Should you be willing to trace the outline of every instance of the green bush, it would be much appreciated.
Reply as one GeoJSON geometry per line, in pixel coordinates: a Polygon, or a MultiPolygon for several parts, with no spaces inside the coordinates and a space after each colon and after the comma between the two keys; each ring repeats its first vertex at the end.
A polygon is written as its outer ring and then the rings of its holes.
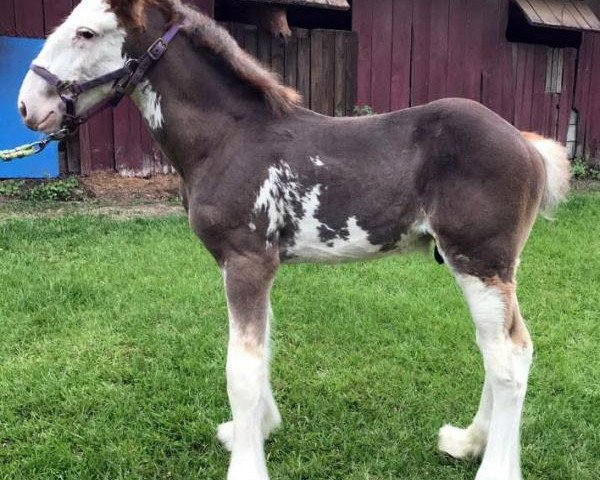
{"type": "Polygon", "coordinates": [[[40,181],[26,181],[8,180],[0,182],[0,197],[33,201],[57,201],[80,200],[83,196],[83,192],[79,187],[79,183],[76,177],[69,177],[64,179],[56,179],[40,181]]]}
{"type": "Polygon", "coordinates": [[[580,156],[573,159],[571,166],[571,172],[573,177],[577,179],[586,179],[600,180],[600,170],[596,167],[590,166],[586,164],[584,160],[580,156]]]}
{"type": "Polygon", "coordinates": [[[11,180],[0,181],[0,197],[13,198],[18,198],[25,184],[25,181],[11,180]]]}
{"type": "Polygon", "coordinates": [[[367,116],[374,115],[375,113],[371,106],[367,105],[361,105],[363,106],[356,105],[353,110],[353,116],[367,116]]]}

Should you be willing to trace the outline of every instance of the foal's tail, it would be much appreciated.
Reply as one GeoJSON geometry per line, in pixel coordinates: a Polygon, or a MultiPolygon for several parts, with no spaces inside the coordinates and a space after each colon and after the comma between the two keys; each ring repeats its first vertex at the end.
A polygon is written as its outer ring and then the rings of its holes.
{"type": "Polygon", "coordinates": [[[524,138],[530,142],[543,157],[544,161],[546,176],[545,187],[540,209],[540,214],[546,218],[552,218],[552,213],[556,206],[566,198],[569,188],[570,176],[571,176],[567,150],[563,145],[551,139],[545,138],[537,134],[529,132],[522,132],[524,138]]]}

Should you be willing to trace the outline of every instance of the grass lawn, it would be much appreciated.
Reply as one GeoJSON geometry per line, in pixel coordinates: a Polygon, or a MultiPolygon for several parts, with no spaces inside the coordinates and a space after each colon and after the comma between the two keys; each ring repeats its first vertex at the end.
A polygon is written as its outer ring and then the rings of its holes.
{"type": "MultiPolygon", "coordinates": [[[[225,386],[226,309],[219,270],[193,236],[183,215],[127,219],[72,214],[48,217],[0,220],[0,478],[13,480],[62,479],[225,479],[228,455],[215,438],[216,425],[229,418],[225,386]]],[[[474,479],[478,462],[454,461],[436,452],[436,430],[446,422],[466,426],[477,408],[483,374],[472,325],[463,300],[449,272],[430,257],[415,255],[368,263],[333,266],[290,266],[281,268],[274,291],[275,310],[273,384],[285,423],[266,445],[272,479],[295,480],[474,479]]],[[[523,423],[523,462],[526,479],[594,480],[600,478],[600,193],[577,193],[559,210],[556,222],[538,221],[524,253],[519,274],[521,307],[534,337],[536,351],[523,423]]]]}

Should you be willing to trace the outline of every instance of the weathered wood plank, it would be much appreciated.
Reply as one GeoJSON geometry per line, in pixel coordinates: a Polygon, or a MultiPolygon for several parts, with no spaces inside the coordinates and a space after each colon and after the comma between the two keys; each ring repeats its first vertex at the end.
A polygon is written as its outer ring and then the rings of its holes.
{"type": "Polygon", "coordinates": [[[446,96],[463,96],[464,86],[464,74],[466,61],[465,57],[466,49],[466,33],[467,10],[468,4],[466,0],[454,0],[449,3],[448,34],[447,67],[446,82],[446,96]]]}
{"type": "Polygon", "coordinates": [[[256,57],[258,56],[258,38],[257,27],[252,25],[243,25],[243,36],[244,38],[243,43],[245,50],[253,56],[256,57]]]}
{"type": "Polygon", "coordinates": [[[600,118],[600,93],[597,86],[600,85],[600,66],[596,59],[600,58],[600,34],[593,34],[593,51],[592,56],[595,60],[593,64],[590,81],[590,85],[595,86],[594,88],[590,88],[589,92],[588,103],[590,106],[588,110],[585,147],[586,146],[586,154],[590,157],[600,161],[600,121],[597,120],[600,118]]]}
{"type": "Polygon", "coordinates": [[[432,0],[421,0],[413,2],[413,48],[411,78],[411,106],[423,104],[427,102],[428,98],[430,72],[429,71],[430,40],[431,38],[430,31],[432,11],[432,0]]]}
{"type": "Polygon", "coordinates": [[[583,34],[583,40],[579,50],[579,58],[577,68],[577,82],[575,90],[574,102],[574,106],[577,110],[579,114],[579,122],[580,126],[577,130],[577,143],[579,147],[585,147],[585,138],[587,130],[589,106],[588,103],[593,62],[593,52],[594,34],[588,33],[583,34]]]}
{"type": "Polygon", "coordinates": [[[570,115],[573,99],[573,94],[575,78],[575,68],[576,64],[577,50],[573,48],[567,48],[564,53],[563,86],[560,97],[559,106],[558,133],[558,140],[564,143],[566,142],[570,115]]]}
{"type": "Polygon", "coordinates": [[[43,5],[44,9],[44,30],[47,37],[57,26],[59,26],[72,10],[73,5],[71,0],[54,0],[51,2],[45,1],[43,5]]]}
{"type": "Polygon", "coordinates": [[[545,117],[544,113],[545,97],[545,84],[546,62],[546,57],[547,47],[540,45],[534,45],[534,66],[533,89],[533,93],[531,117],[531,129],[542,134],[544,133],[544,123],[545,117]]]}
{"type": "Polygon", "coordinates": [[[271,62],[271,40],[272,36],[268,32],[261,28],[258,28],[258,53],[257,57],[265,67],[270,68],[271,62]]]}
{"type": "Polygon", "coordinates": [[[130,99],[126,99],[113,111],[114,133],[115,163],[115,169],[119,172],[125,175],[133,175],[143,171],[143,155],[141,141],[141,133],[142,121],[137,108],[130,99]]]}
{"type": "Polygon", "coordinates": [[[532,113],[534,102],[533,98],[535,78],[535,65],[536,45],[523,45],[527,50],[527,56],[526,60],[527,64],[525,78],[523,104],[523,108],[525,113],[525,117],[528,130],[534,130],[532,119],[532,113]]]}
{"type": "Polygon", "coordinates": [[[531,21],[537,23],[542,23],[543,21],[529,1],[530,0],[515,0],[516,2],[531,21]]]}
{"type": "MultiPolygon", "coordinates": [[[[294,88],[297,88],[298,71],[298,39],[297,32],[294,30],[292,35],[285,46],[285,63],[284,82],[288,85],[294,88]]],[[[305,64],[302,68],[306,68],[305,64]]]]}
{"type": "Polygon", "coordinates": [[[114,170],[115,166],[114,159],[114,139],[112,110],[105,110],[93,118],[88,122],[90,133],[89,137],[91,152],[91,158],[90,165],[91,171],[109,171],[114,170]]]}
{"type": "Polygon", "coordinates": [[[525,79],[528,65],[527,62],[527,49],[524,44],[514,43],[513,48],[516,58],[515,73],[516,71],[515,86],[514,107],[515,111],[513,124],[520,129],[528,129],[527,120],[529,115],[525,115],[524,111],[525,93],[525,79]]]}
{"type": "Polygon", "coordinates": [[[77,175],[81,174],[81,156],[80,135],[73,135],[65,141],[66,145],[67,165],[67,173],[77,175]]]}
{"type": "Polygon", "coordinates": [[[466,32],[465,47],[465,58],[463,78],[463,95],[467,98],[479,101],[481,100],[482,64],[483,49],[482,48],[484,35],[482,17],[486,14],[483,10],[479,0],[466,0],[466,7],[467,11],[465,27],[466,32]]]}
{"type": "Polygon", "coordinates": [[[568,28],[577,29],[581,28],[580,24],[570,11],[569,7],[573,8],[570,2],[565,2],[562,0],[546,0],[546,2],[552,10],[554,14],[563,26],[568,28]]]}
{"type": "Polygon", "coordinates": [[[448,62],[448,56],[449,0],[435,0],[433,15],[431,16],[430,41],[429,72],[429,82],[428,101],[432,101],[446,96],[446,86],[448,62]]]}
{"type": "Polygon", "coordinates": [[[244,36],[244,32],[243,25],[238,23],[228,23],[224,25],[236,41],[240,47],[245,48],[244,40],[245,40],[244,36]]]}
{"type": "Polygon", "coordinates": [[[372,55],[371,84],[371,105],[375,112],[386,112],[390,110],[391,58],[392,52],[393,0],[379,0],[373,14],[372,55]]]}
{"type": "Polygon", "coordinates": [[[560,20],[555,16],[552,10],[545,2],[541,1],[535,1],[533,2],[529,2],[537,14],[543,24],[548,25],[553,25],[560,26],[561,24],[560,20]]]}
{"type": "Polygon", "coordinates": [[[334,112],[335,116],[342,116],[346,114],[346,64],[348,60],[347,55],[347,45],[348,37],[346,33],[347,32],[337,31],[335,33],[335,45],[334,68],[334,112]]]}
{"type": "Polygon", "coordinates": [[[4,2],[2,15],[0,15],[0,35],[12,36],[16,35],[15,10],[15,8],[13,0],[9,0],[4,2]]]}
{"type": "Polygon", "coordinates": [[[502,76],[504,73],[503,57],[498,39],[500,35],[500,29],[498,18],[501,9],[499,0],[481,0],[481,7],[483,15],[481,20],[483,26],[482,61],[483,82],[480,101],[493,110],[502,115],[502,76]]]}
{"type": "Polygon", "coordinates": [[[90,123],[81,126],[79,131],[80,145],[80,171],[82,175],[88,175],[92,173],[92,153],[90,135],[90,123]]]}
{"type": "Polygon", "coordinates": [[[271,37],[271,70],[277,74],[282,79],[284,78],[285,70],[285,46],[283,41],[279,38],[271,37]]]}
{"type": "Polygon", "coordinates": [[[412,42],[412,26],[413,0],[393,0],[393,20],[391,72],[390,93],[390,109],[395,110],[408,107],[410,104],[410,82],[412,42]]]}
{"type": "Polygon", "coordinates": [[[347,42],[346,81],[346,114],[352,114],[357,103],[356,97],[357,89],[357,77],[358,67],[357,63],[358,49],[358,35],[354,32],[347,34],[347,42]]]}
{"type": "Polygon", "coordinates": [[[335,77],[335,32],[330,30],[323,30],[323,58],[322,63],[323,73],[322,78],[323,84],[323,95],[322,99],[323,103],[323,108],[322,112],[328,115],[332,116],[335,114],[334,99],[335,77]]]}
{"type": "Polygon", "coordinates": [[[353,22],[353,30],[357,32],[359,44],[358,51],[358,63],[360,67],[358,71],[357,86],[357,103],[361,105],[370,105],[372,101],[371,96],[372,45],[373,25],[373,12],[374,8],[373,3],[367,0],[354,0],[352,12],[353,22]]]}
{"type": "Polygon", "coordinates": [[[296,29],[296,34],[298,38],[298,57],[297,88],[303,98],[304,106],[310,108],[311,103],[311,81],[310,68],[305,68],[311,65],[311,44],[310,31],[303,29],[296,29]]]}
{"type": "Polygon", "coordinates": [[[565,9],[570,13],[575,20],[578,25],[578,28],[582,29],[586,29],[590,28],[590,24],[588,23],[586,19],[576,7],[575,5],[571,4],[571,2],[567,2],[565,5],[565,9]]]}
{"type": "Polygon", "coordinates": [[[323,59],[323,30],[312,30],[311,35],[310,60],[310,69],[311,73],[310,77],[311,93],[311,101],[310,108],[320,113],[325,113],[326,109],[326,102],[324,98],[323,59]]]}
{"type": "Polygon", "coordinates": [[[598,18],[588,5],[582,1],[576,1],[572,3],[576,6],[578,11],[588,24],[590,29],[592,29],[596,31],[600,30],[600,22],[598,18]]]}
{"type": "Polygon", "coordinates": [[[143,162],[142,173],[144,176],[148,176],[160,171],[160,163],[156,157],[154,147],[154,142],[144,122],[142,122],[140,126],[140,131],[142,155],[142,164],[143,162]]]}

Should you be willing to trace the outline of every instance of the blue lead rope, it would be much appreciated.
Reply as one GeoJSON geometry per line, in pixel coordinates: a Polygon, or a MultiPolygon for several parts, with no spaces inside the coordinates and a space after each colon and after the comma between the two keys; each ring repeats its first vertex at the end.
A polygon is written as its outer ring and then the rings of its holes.
{"type": "Polygon", "coordinates": [[[47,135],[44,139],[31,143],[16,147],[16,148],[4,150],[0,150],[0,161],[5,162],[9,162],[14,160],[31,156],[40,153],[50,143],[54,141],[59,141],[65,138],[69,133],[69,129],[63,129],[47,135]]]}

